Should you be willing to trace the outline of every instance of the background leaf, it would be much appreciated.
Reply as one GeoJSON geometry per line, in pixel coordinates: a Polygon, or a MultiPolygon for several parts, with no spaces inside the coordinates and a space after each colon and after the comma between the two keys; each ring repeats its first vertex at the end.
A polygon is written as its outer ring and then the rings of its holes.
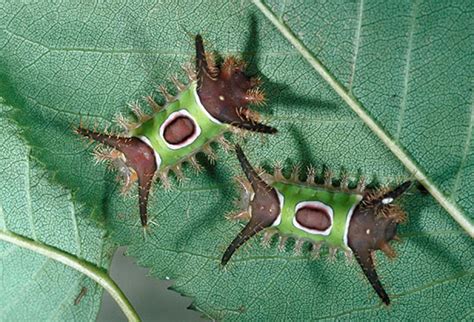
{"type": "MultiPolygon", "coordinates": [[[[209,46],[220,54],[241,53],[265,79],[272,125],[281,131],[273,137],[252,137],[244,147],[250,159],[268,167],[276,160],[328,166],[337,171],[343,168],[354,174],[361,173],[387,183],[408,175],[401,164],[345,105],[253,6],[245,2],[130,2],[119,1],[111,3],[7,5],[0,12],[1,75],[10,86],[7,98],[23,108],[17,119],[28,130],[25,135],[34,146],[33,153],[52,170],[58,170],[57,179],[77,190],[77,196],[95,215],[105,215],[113,240],[129,246],[129,253],[157,277],[176,279],[175,290],[195,298],[195,306],[213,319],[238,319],[393,318],[458,319],[472,315],[473,281],[472,241],[430,197],[419,193],[404,199],[410,222],[400,228],[403,243],[396,245],[399,256],[393,263],[378,255],[378,270],[394,304],[388,309],[383,307],[355,264],[346,264],[342,258],[331,264],[326,258],[309,262],[307,254],[296,256],[288,247],[286,252],[278,253],[275,246],[263,250],[256,239],[237,254],[226,271],[217,265],[223,250],[239,230],[239,225],[224,220],[224,214],[235,208],[232,201],[237,195],[231,177],[240,172],[234,156],[219,152],[220,161],[215,167],[206,163],[206,171],[198,176],[188,173],[192,180],[168,193],[156,186],[149,206],[160,225],[145,243],[138,225],[138,211],[135,198],[120,198],[114,177],[88,155],[91,149],[76,139],[70,130],[70,124],[78,124],[80,113],[105,128],[116,113],[127,111],[126,103],[138,99],[179,71],[179,65],[192,59],[193,45],[189,34],[202,33],[209,46]]],[[[350,89],[385,129],[390,132],[440,187],[472,218],[473,214],[472,89],[472,4],[407,1],[391,5],[384,2],[275,2],[271,5],[343,84],[350,89]]]]}
{"type": "MultiPolygon", "coordinates": [[[[113,250],[109,242],[104,241],[105,231],[96,227],[79,215],[84,209],[72,201],[70,193],[63,188],[49,182],[45,171],[34,161],[30,159],[30,149],[19,136],[19,128],[10,121],[7,114],[12,110],[0,102],[0,145],[2,153],[0,159],[0,232],[5,231],[27,236],[40,244],[44,244],[58,248],[106,269],[110,260],[113,250]]],[[[23,320],[27,321],[72,320],[83,321],[94,320],[100,307],[103,288],[81,273],[50,258],[0,240],[0,320],[4,321],[23,320]],[[83,289],[85,293],[78,297],[83,289]]]]}
{"type": "Polygon", "coordinates": [[[421,160],[421,165],[417,164],[416,157],[406,152],[400,139],[400,133],[404,125],[404,115],[407,108],[408,87],[412,73],[410,69],[413,46],[414,31],[417,23],[418,3],[411,7],[411,22],[409,34],[404,81],[404,90],[400,107],[400,115],[398,123],[397,133],[392,133],[377,123],[377,121],[352,92],[357,59],[362,41],[362,36],[364,8],[364,1],[360,2],[359,8],[358,23],[355,36],[355,49],[353,61],[351,78],[347,87],[332,74],[327,68],[310,50],[285,22],[283,18],[279,17],[261,0],[252,1],[267,18],[305,59],[308,63],[331,87],[360,118],[400,161],[412,175],[414,179],[418,180],[436,200],[458,223],[470,236],[474,239],[474,225],[470,220],[469,216],[459,204],[458,196],[456,195],[461,175],[465,173],[465,163],[468,158],[469,149],[471,144],[472,124],[468,124],[466,132],[466,139],[462,148],[460,167],[455,174],[456,178],[452,190],[444,191],[445,187],[441,186],[441,182],[437,178],[427,174],[424,168],[424,160],[421,160]]]}

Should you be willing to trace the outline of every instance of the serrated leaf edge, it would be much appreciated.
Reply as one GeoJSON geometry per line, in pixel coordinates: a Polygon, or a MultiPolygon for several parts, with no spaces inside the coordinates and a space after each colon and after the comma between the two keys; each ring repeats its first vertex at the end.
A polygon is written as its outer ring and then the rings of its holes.
{"type": "MultiPolygon", "coordinates": [[[[102,269],[92,263],[56,248],[20,235],[7,230],[4,221],[0,220],[0,241],[4,241],[29,250],[59,262],[78,271],[87,276],[96,282],[107,291],[119,306],[129,321],[141,321],[137,313],[124,293],[110,276],[102,269]]],[[[24,134],[27,128],[23,127],[13,118],[9,116],[9,120],[19,128],[21,137],[27,142],[24,134]]],[[[4,98],[0,96],[0,104],[7,104],[12,107],[12,113],[18,112],[18,109],[8,103],[4,98]]],[[[30,154],[30,157],[36,161],[45,169],[47,169],[46,165],[30,154]]],[[[54,179],[54,171],[52,175],[48,170],[50,180],[57,184],[62,185],[54,179]]],[[[0,205],[0,214],[3,214],[3,209],[0,205]]],[[[4,218],[1,215],[0,219],[4,218]]]]}
{"type": "Polygon", "coordinates": [[[8,231],[0,229],[0,241],[4,241],[12,244],[32,251],[61,263],[78,271],[87,276],[96,282],[107,291],[120,307],[129,321],[141,321],[137,313],[123,292],[109,275],[105,271],[93,264],[56,248],[30,239],[8,231]]]}

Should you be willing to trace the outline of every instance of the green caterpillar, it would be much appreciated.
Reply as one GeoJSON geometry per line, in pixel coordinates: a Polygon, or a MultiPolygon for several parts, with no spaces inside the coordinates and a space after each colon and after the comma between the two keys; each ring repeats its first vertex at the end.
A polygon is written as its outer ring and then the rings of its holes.
{"type": "Polygon", "coordinates": [[[406,216],[402,209],[393,202],[412,186],[410,180],[391,190],[386,189],[372,190],[366,189],[362,180],[354,191],[349,189],[347,180],[342,180],[340,189],[333,187],[331,178],[327,176],[325,186],[315,184],[314,173],[310,173],[306,183],[299,182],[297,173],[292,175],[292,180],[287,180],[277,168],[273,176],[267,176],[265,180],[254,170],[246,158],[241,148],[237,145],[236,150],[242,168],[248,180],[240,180],[244,188],[244,210],[230,218],[250,220],[229,246],[222,257],[221,265],[226,265],[236,250],[258,232],[265,230],[263,242],[268,244],[273,234],[277,233],[282,237],[280,245],[284,246],[287,237],[296,238],[295,249],[300,252],[304,242],[310,242],[314,252],[319,252],[322,243],[328,244],[331,256],[334,256],[337,249],[343,249],[348,256],[354,254],[369,281],[383,302],[388,305],[390,300],[379,279],[374,266],[372,255],[375,250],[382,250],[388,257],[394,257],[395,253],[388,242],[396,238],[397,225],[405,220],[406,216]]]}
{"type": "Polygon", "coordinates": [[[277,129],[260,123],[258,114],[248,108],[249,104],[263,104],[265,94],[259,89],[260,79],[244,75],[246,63],[229,55],[220,66],[216,66],[212,54],[205,52],[202,37],[198,34],[195,39],[196,53],[196,69],[186,68],[190,84],[186,86],[180,83],[176,78],[172,79],[179,92],[174,98],[162,86],[160,90],[168,102],[164,107],[159,106],[150,95],[146,100],[154,112],[151,116],[143,113],[137,104],[131,107],[139,121],[131,124],[122,117],[118,118],[119,123],[124,127],[125,133],[118,135],[92,131],[80,125],[76,132],[108,147],[104,149],[98,149],[94,152],[98,160],[111,162],[125,180],[123,192],[127,191],[135,181],[138,181],[140,219],[143,227],[147,227],[148,223],[147,207],[149,192],[154,180],[157,176],[165,187],[169,187],[168,174],[171,169],[179,179],[183,179],[182,163],[188,161],[198,172],[201,168],[195,158],[196,153],[203,151],[212,160],[216,159],[210,143],[217,142],[228,148],[229,144],[223,136],[224,132],[233,131],[239,133],[242,129],[262,133],[276,133],[277,129]]]}

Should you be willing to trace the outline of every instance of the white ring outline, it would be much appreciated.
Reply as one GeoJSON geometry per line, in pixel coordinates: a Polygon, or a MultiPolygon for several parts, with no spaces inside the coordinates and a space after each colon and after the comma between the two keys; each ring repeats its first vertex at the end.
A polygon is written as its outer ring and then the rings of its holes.
{"type": "Polygon", "coordinates": [[[277,217],[271,226],[274,227],[280,225],[280,224],[282,220],[282,210],[284,203],[284,196],[277,190],[279,189],[274,188],[277,194],[279,201],[279,213],[277,217]]]}
{"type": "Polygon", "coordinates": [[[201,129],[199,125],[191,114],[185,109],[181,109],[170,114],[166,120],[162,123],[159,130],[159,134],[161,138],[170,149],[175,150],[185,147],[191,144],[198,138],[201,133],[201,129]],[[177,118],[181,116],[184,116],[188,118],[193,122],[194,128],[194,133],[182,143],[178,144],[171,144],[166,141],[164,137],[164,131],[167,126],[177,118]]]}
{"type": "Polygon", "coordinates": [[[343,241],[345,245],[349,250],[350,248],[348,244],[348,233],[351,219],[354,211],[359,202],[358,202],[351,207],[347,215],[346,220],[344,233],[343,237],[343,241]]]}

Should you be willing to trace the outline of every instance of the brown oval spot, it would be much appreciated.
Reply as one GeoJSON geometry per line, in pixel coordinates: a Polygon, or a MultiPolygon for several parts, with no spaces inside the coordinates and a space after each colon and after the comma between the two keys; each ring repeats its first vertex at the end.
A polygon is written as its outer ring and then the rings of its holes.
{"type": "Polygon", "coordinates": [[[195,126],[193,121],[189,117],[185,116],[179,116],[169,123],[164,130],[164,134],[163,134],[165,141],[171,144],[175,145],[183,143],[194,134],[195,130],[195,126]]]}
{"type": "Polygon", "coordinates": [[[328,213],[325,209],[317,207],[305,206],[307,207],[300,208],[296,213],[296,221],[302,226],[306,228],[320,231],[324,231],[330,227],[331,223],[330,215],[328,213]]]}

